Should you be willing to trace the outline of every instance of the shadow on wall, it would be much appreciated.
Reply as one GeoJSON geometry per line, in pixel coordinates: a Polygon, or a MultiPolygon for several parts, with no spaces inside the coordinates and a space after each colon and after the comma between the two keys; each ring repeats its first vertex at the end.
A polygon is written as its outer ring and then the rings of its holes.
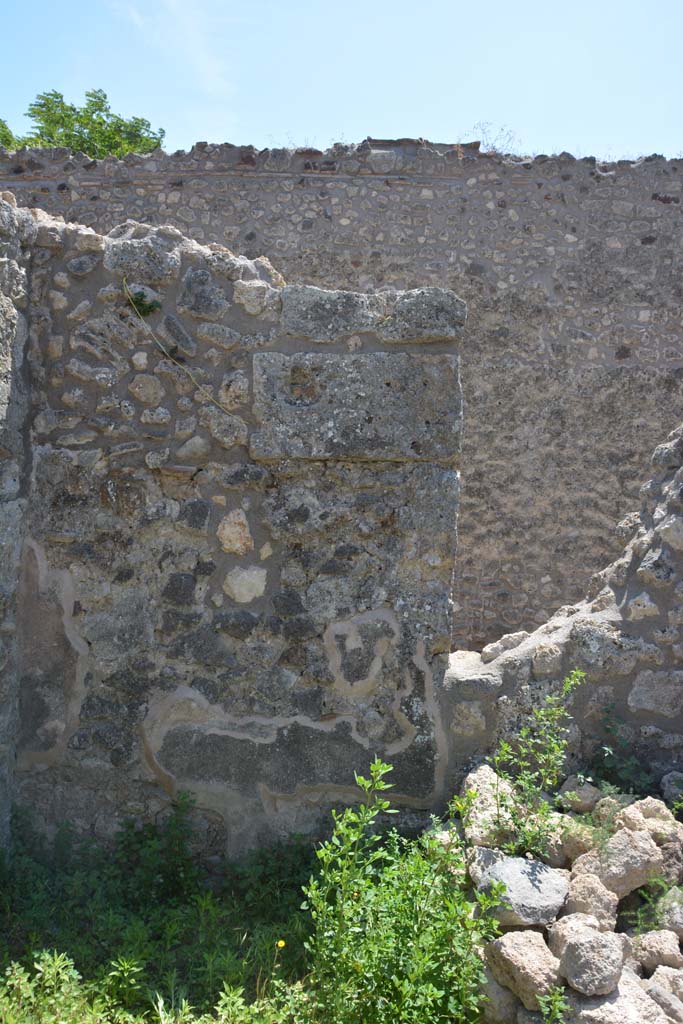
{"type": "Polygon", "coordinates": [[[481,653],[463,650],[452,653],[443,683],[460,749],[476,757],[492,739],[513,736],[546,693],[557,690],[562,679],[576,667],[586,672],[588,682],[574,694],[575,729],[570,748],[577,766],[583,767],[595,761],[608,729],[619,738],[617,742],[656,777],[681,766],[683,758],[683,433],[682,425],[653,453],[651,478],[641,490],[642,509],[619,524],[622,537],[629,540],[618,559],[591,579],[586,599],[560,609],[548,622],[530,634],[520,630],[486,646],[481,653]]]}

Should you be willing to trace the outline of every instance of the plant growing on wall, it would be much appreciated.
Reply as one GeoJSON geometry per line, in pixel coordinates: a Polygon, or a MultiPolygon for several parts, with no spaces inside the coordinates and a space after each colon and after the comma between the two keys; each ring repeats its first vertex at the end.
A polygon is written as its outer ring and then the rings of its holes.
{"type": "Polygon", "coordinates": [[[62,93],[55,90],[40,93],[28,108],[27,115],[33,122],[33,128],[26,136],[15,136],[4,120],[0,120],[0,145],[11,150],[22,146],[41,147],[61,146],[82,151],[93,157],[101,158],[110,154],[121,157],[128,153],[148,153],[162,145],[165,133],[163,129],[154,132],[148,119],[136,116],[127,119],[112,112],[106,93],[99,88],[85,92],[85,103],[81,106],[66,102],[62,93]]]}
{"type": "Polygon", "coordinates": [[[499,788],[497,795],[497,811],[499,825],[502,831],[505,824],[511,832],[513,838],[504,845],[509,853],[530,853],[542,857],[546,856],[554,827],[552,806],[549,795],[555,791],[564,770],[568,741],[568,726],[571,716],[566,705],[573,692],[585,679],[585,673],[575,668],[564,680],[559,690],[546,696],[538,706],[532,708],[529,719],[512,742],[501,741],[491,761],[498,778],[506,781],[511,787],[512,797],[499,788]]]}

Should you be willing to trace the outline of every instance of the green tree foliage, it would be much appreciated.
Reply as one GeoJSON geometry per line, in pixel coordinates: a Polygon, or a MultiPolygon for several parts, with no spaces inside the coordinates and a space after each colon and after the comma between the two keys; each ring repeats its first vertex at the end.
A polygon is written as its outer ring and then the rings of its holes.
{"type": "Polygon", "coordinates": [[[17,141],[6,123],[3,119],[0,119],[0,145],[9,150],[15,149],[17,145],[17,141]]]}
{"type": "Polygon", "coordinates": [[[101,89],[86,91],[86,103],[80,107],[65,101],[63,94],[55,90],[40,93],[30,105],[26,115],[33,121],[33,129],[25,137],[15,137],[5,122],[0,119],[0,144],[10,149],[21,146],[42,147],[61,146],[84,152],[93,157],[101,158],[110,154],[121,157],[130,152],[148,153],[161,146],[165,133],[162,128],[155,132],[147,119],[139,117],[124,118],[112,112],[106,93],[101,89]]]}

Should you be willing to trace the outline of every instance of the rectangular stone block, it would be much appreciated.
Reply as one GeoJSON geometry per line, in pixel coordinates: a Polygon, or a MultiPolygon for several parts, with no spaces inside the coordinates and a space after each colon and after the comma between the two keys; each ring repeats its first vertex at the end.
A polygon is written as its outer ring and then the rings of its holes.
{"type": "Polygon", "coordinates": [[[379,352],[343,355],[308,353],[289,356],[275,351],[254,355],[254,413],[259,426],[250,438],[250,454],[254,459],[273,460],[282,458],[423,461],[453,461],[459,452],[462,414],[458,356],[379,352]]]}

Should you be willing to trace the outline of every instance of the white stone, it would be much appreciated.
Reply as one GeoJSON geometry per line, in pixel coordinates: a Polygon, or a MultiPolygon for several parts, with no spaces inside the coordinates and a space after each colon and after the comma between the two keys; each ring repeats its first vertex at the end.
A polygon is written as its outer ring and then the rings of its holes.
{"type": "Polygon", "coordinates": [[[498,640],[485,646],[481,653],[481,658],[482,662],[487,663],[500,656],[501,654],[518,646],[530,635],[525,631],[519,631],[515,633],[505,635],[498,640]]]}
{"type": "Polygon", "coordinates": [[[633,937],[632,944],[634,958],[649,975],[659,966],[666,966],[672,968],[683,968],[683,955],[681,955],[679,937],[674,931],[666,929],[658,929],[633,937]]]}
{"type": "Polygon", "coordinates": [[[268,570],[256,567],[244,568],[236,567],[229,572],[223,583],[223,589],[228,596],[239,603],[248,603],[263,595],[265,591],[268,570]]]}
{"type": "Polygon", "coordinates": [[[585,913],[573,913],[560,918],[549,927],[547,940],[550,950],[556,957],[561,958],[568,942],[572,939],[585,934],[587,932],[601,932],[600,924],[597,918],[591,914],[585,913]]]}
{"type": "Polygon", "coordinates": [[[476,794],[464,824],[467,841],[474,846],[496,846],[509,834],[511,825],[509,815],[505,810],[505,803],[513,799],[513,789],[507,781],[500,779],[494,770],[488,765],[481,765],[466,775],[461,788],[461,796],[471,792],[476,794]]]}

